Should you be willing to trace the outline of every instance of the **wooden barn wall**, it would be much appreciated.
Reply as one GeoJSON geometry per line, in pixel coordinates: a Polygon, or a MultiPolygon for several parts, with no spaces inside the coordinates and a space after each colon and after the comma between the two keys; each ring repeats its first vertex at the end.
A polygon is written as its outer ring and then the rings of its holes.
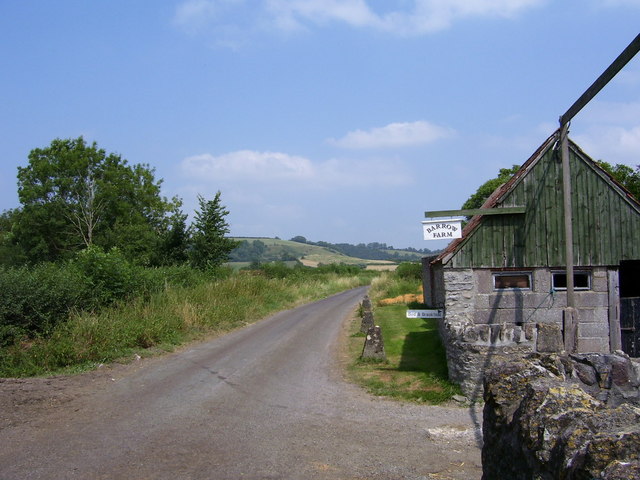
{"type": "MultiPolygon", "coordinates": [[[[565,264],[565,254],[561,164],[550,149],[516,185],[500,206],[505,207],[525,205],[527,212],[523,215],[484,216],[481,224],[462,245],[449,264],[453,268],[481,267],[494,268],[510,267],[519,268],[543,266],[560,267],[565,264]]],[[[582,160],[572,149],[570,158],[571,162],[575,267],[618,265],[621,260],[640,259],[640,213],[630,205],[608,181],[590,165],[588,160],[582,160]]]]}

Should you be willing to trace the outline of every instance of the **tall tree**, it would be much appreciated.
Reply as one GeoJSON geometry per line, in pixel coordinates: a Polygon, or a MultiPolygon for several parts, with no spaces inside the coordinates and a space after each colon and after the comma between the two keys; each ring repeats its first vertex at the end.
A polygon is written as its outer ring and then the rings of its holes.
{"type": "Polygon", "coordinates": [[[186,263],[188,260],[188,252],[190,236],[190,228],[186,223],[187,215],[182,213],[180,210],[176,210],[168,221],[162,232],[160,247],[158,251],[159,257],[155,263],[162,265],[174,265],[186,263]]]}
{"type": "Polygon", "coordinates": [[[225,236],[229,233],[229,225],[225,218],[230,213],[221,203],[221,192],[217,191],[213,200],[207,200],[198,194],[199,209],[196,213],[192,229],[192,235],[190,257],[192,265],[198,268],[204,269],[218,266],[227,260],[230,252],[241,243],[225,236]]]}
{"type": "Polygon", "coordinates": [[[30,152],[28,166],[18,168],[18,194],[22,206],[14,234],[31,261],[55,260],[69,255],[73,252],[95,244],[106,249],[117,246],[132,260],[141,263],[148,263],[158,242],[158,235],[167,216],[173,209],[177,200],[168,201],[160,195],[161,180],[154,179],[154,170],[147,165],[138,164],[131,166],[117,154],[108,154],[94,143],[90,145],[80,136],[76,139],[56,139],[46,148],[36,148],[30,152]]]}

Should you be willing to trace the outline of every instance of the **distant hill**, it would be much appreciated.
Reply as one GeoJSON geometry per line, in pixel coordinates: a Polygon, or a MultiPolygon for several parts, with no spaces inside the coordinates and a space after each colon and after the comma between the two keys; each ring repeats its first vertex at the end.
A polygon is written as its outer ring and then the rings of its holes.
{"type": "Polygon", "coordinates": [[[275,238],[235,237],[234,239],[241,242],[238,248],[230,253],[230,262],[259,262],[263,263],[277,261],[298,261],[309,266],[336,263],[370,265],[390,265],[405,261],[418,261],[423,257],[436,253],[427,249],[419,250],[411,248],[401,250],[397,250],[385,244],[377,243],[352,245],[344,243],[336,244],[325,242],[311,242],[302,237],[295,237],[290,240],[283,240],[275,238]]]}

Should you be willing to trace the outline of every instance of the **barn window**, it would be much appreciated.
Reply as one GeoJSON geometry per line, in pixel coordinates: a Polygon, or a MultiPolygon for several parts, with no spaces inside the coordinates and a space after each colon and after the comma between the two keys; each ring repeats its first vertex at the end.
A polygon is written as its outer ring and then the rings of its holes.
{"type": "MultiPolygon", "coordinates": [[[[589,272],[574,272],[574,290],[591,290],[591,277],[589,272]]],[[[567,276],[566,271],[561,271],[559,272],[552,272],[552,288],[555,290],[567,290],[567,276]]]]}
{"type": "Polygon", "coordinates": [[[531,289],[531,272],[501,272],[501,273],[493,273],[494,289],[497,290],[517,289],[520,290],[531,289]]]}

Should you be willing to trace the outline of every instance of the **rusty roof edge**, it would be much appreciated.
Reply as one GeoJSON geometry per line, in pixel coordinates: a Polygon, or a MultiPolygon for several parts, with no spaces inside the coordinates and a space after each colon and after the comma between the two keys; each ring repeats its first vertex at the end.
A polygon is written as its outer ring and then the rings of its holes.
{"type": "MultiPolygon", "coordinates": [[[[496,189],[488,198],[481,208],[495,208],[504,198],[520,181],[548,150],[555,145],[559,136],[560,129],[558,129],[544,141],[541,145],[509,180],[496,189]]],[[[483,215],[474,215],[462,231],[462,237],[453,241],[430,263],[435,264],[440,263],[445,264],[449,262],[452,258],[468,240],[469,236],[477,229],[481,222],[483,215]]]]}

